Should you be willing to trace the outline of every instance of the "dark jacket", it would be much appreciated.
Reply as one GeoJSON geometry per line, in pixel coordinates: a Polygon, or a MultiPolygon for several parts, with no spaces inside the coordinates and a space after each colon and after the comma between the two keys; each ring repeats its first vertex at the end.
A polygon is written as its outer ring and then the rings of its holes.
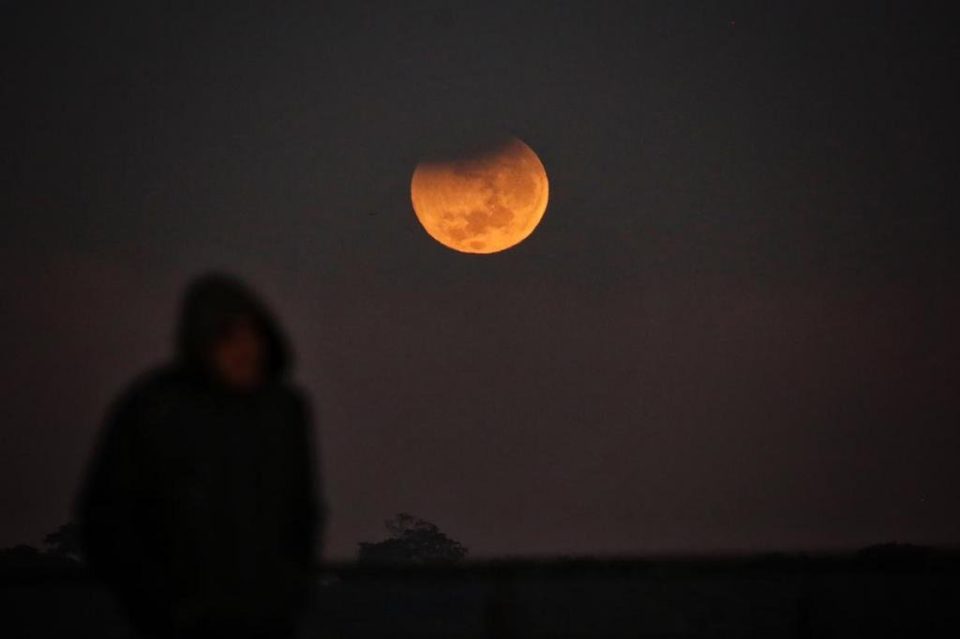
{"type": "Polygon", "coordinates": [[[290,356],[281,330],[260,302],[240,283],[225,276],[207,276],[190,287],[185,300],[177,340],[177,356],[172,364],[143,376],[114,403],[77,507],[85,555],[95,572],[116,592],[137,627],[151,631],[199,625],[267,626],[291,620],[305,600],[316,535],[321,522],[315,480],[310,411],[304,396],[285,381],[290,356]],[[256,391],[241,394],[220,387],[205,368],[203,354],[225,323],[238,316],[254,320],[268,343],[268,381],[256,391]]]}

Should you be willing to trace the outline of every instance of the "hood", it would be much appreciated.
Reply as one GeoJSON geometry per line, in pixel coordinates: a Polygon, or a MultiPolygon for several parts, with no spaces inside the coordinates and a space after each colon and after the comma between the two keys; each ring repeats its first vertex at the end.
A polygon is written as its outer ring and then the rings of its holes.
{"type": "Polygon", "coordinates": [[[267,378],[272,381],[284,376],[291,367],[291,354],[286,336],[274,317],[255,293],[239,279],[229,275],[218,273],[210,273],[195,279],[188,287],[183,299],[176,339],[176,354],[178,362],[188,369],[199,372],[206,370],[205,356],[225,326],[239,317],[248,318],[256,324],[267,344],[267,378]]]}

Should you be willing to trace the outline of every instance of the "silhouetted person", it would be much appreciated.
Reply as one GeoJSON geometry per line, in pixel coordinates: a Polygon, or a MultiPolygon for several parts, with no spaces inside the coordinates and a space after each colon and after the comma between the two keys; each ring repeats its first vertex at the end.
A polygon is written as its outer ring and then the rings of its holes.
{"type": "Polygon", "coordinates": [[[111,587],[141,634],[160,637],[272,637],[292,634],[298,612],[307,601],[315,536],[321,523],[314,482],[310,411],[303,395],[284,380],[290,358],[285,337],[267,310],[243,284],[228,276],[210,275],[194,281],[185,294],[174,361],[144,376],[122,395],[112,408],[77,507],[84,552],[95,573],[111,587]]]}

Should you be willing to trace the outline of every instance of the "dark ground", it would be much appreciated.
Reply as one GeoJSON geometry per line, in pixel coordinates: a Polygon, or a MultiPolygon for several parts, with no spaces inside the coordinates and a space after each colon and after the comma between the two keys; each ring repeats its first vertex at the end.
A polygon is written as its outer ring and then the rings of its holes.
{"type": "MultiPolygon", "coordinates": [[[[352,564],[328,566],[318,574],[318,596],[303,629],[304,637],[557,637],[956,637],[960,632],[960,563],[956,555],[886,551],[839,557],[773,556],[733,559],[696,559],[609,561],[588,560],[500,562],[444,567],[363,567],[352,564]]],[[[5,575],[0,597],[3,636],[19,638],[85,637],[126,638],[130,632],[108,596],[78,568],[5,575]]]]}

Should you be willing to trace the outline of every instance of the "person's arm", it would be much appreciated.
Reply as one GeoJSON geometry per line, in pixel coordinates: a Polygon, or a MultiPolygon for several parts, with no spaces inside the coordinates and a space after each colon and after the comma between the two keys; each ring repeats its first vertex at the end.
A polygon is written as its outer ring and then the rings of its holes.
{"type": "Polygon", "coordinates": [[[154,596],[160,592],[163,582],[156,548],[150,548],[143,510],[146,489],[143,481],[144,453],[139,437],[140,415],[137,399],[129,394],[118,401],[109,412],[77,503],[76,513],[79,525],[83,554],[96,575],[107,584],[118,590],[149,590],[154,596]]]}

